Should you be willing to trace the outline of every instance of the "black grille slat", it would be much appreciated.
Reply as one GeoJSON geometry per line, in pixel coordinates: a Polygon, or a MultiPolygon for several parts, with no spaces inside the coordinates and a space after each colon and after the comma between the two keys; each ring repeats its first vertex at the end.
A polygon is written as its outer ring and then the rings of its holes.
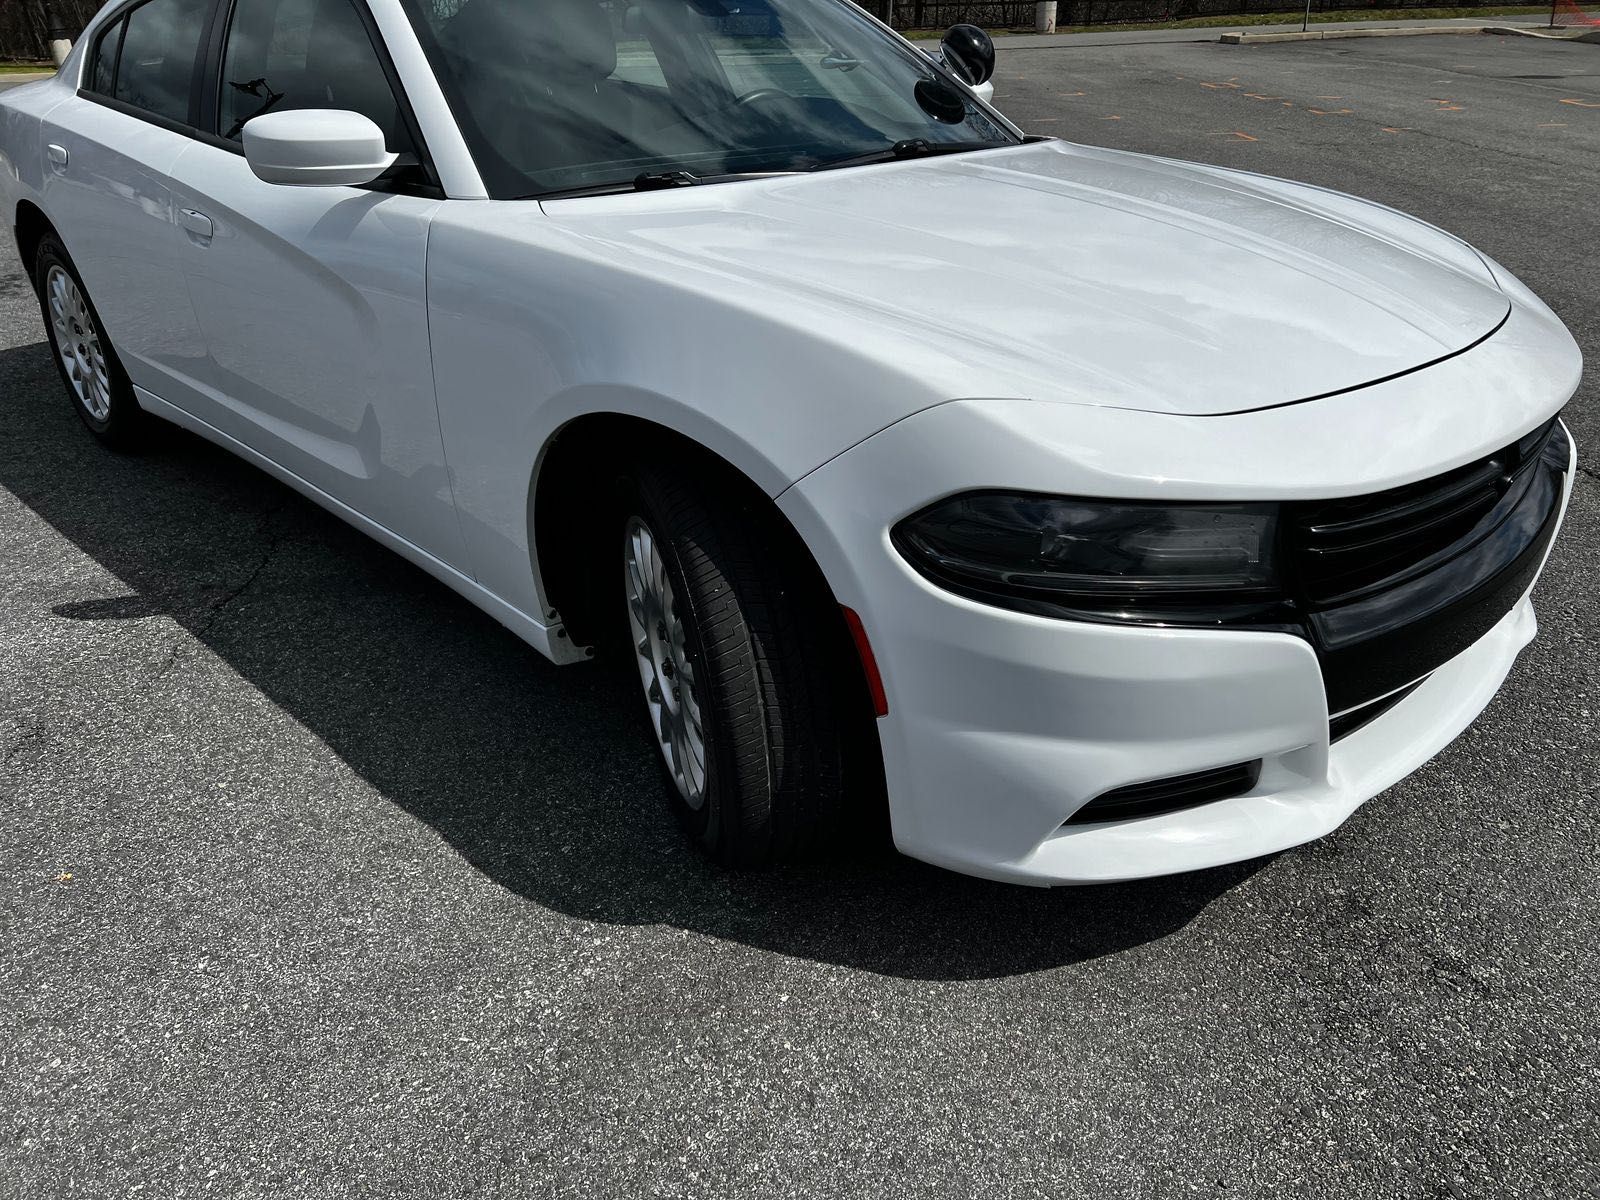
{"type": "MultiPolygon", "coordinates": [[[[1472,488],[1452,498],[1453,502],[1447,505],[1430,500],[1427,504],[1411,504],[1399,510],[1365,518],[1358,522],[1312,527],[1306,530],[1305,551],[1322,558],[1366,552],[1411,541],[1425,540],[1442,526],[1465,519],[1472,524],[1494,506],[1499,493],[1491,486],[1474,481],[1472,488]]],[[[1494,473],[1497,478],[1504,473],[1498,469],[1494,473]]]]}
{"type": "Polygon", "coordinates": [[[1259,778],[1261,763],[1257,760],[1118,788],[1104,793],[1085,804],[1065,824],[1085,824],[1152,816],[1193,807],[1242,794],[1251,790],[1259,778]]]}
{"type": "Polygon", "coordinates": [[[1341,602],[1364,590],[1390,581],[1468,538],[1495,509],[1502,495],[1535,460],[1554,428],[1554,422],[1488,457],[1428,480],[1368,496],[1295,506],[1289,528],[1290,552],[1296,564],[1302,599],[1314,608],[1341,602]]]}
{"type": "Polygon", "coordinates": [[[1372,528],[1393,524],[1406,526],[1413,522],[1420,523],[1429,511],[1461,498],[1467,503],[1478,501],[1485,495],[1493,496],[1493,484],[1506,470],[1498,456],[1466,469],[1467,473],[1463,478],[1452,480],[1454,473],[1409,489],[1396,489],[1396,492],[1410,492],[1415,488],[1426,487],[1421,493],[1373,503],[1378,497],[1364,497],[1351,516],[1343,516],[1330,511],[1328,520],[1306,525],[1306,532],[1319,543],[1358,535],[1364,540],[1370,540],[1372,528]]]}

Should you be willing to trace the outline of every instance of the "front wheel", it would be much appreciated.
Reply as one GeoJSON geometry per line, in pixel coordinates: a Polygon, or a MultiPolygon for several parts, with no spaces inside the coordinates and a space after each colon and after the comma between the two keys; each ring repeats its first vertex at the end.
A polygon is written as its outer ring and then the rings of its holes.
{"type": "Polygon", "coordinates": [[[757,867],[802,857],[829,844],[840,831],[847,713],[840,711],[834,622],[839,615],[801,565],[779,550],[783,540],[756,498],[663,472],[643,471],[635,479],[617,532],[629,649],[642,686],[649,727],[670,785],[673,805],[691,835],[714,860],[731,867],[757,867]]]}

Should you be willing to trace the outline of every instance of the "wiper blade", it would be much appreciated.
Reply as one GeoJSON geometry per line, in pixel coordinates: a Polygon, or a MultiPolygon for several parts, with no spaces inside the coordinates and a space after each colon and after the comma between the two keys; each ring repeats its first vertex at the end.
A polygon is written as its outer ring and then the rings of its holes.
{"type": "Polygon", "coordinates": [[[974,150],[998,148],[1012,144],[1008,142],[976,139],[952,142],[931,142],[923,138],[911,138],[901,140],[886,148],[823,161],[815,165],[811,170],[824,170],[920,157],[929,157],[974,150]]]}
{"type": "Polygon", "coordinates": [[[637,191],[656,190],[665,188],[694,185],[701,182],[701,178],[686,170],[673,170],[658,172],[647,172],[637,175],[633,181],[633,189],[637,191]]]}
{"type": "Polygon", "coordinates": [[[521,199],[545,200],[665,189],[676,187],[802,174],[798,171],[760,171],[697,175],[685,170],[673,170],[660,172],[644,172],[629,179],[548,191],[534,194],[521,199]]]}
{"type": "Polygon", "coordinates": [[[701,178],[687,171],[644,172],[626,180],[615,180],[541,192],[522,198],[539,200],[601,195],[650,190],[681,186],[689,186],[701,182],[701,178]]]}

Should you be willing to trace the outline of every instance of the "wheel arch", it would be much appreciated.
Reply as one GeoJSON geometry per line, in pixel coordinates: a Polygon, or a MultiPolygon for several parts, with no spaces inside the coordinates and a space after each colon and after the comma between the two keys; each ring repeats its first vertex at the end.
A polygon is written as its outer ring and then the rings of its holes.
{"type": "Polygon", "coordinates": [[[643,454],[678,458],[696,480],[713,482],[770,522],[774,553],[790,554],[813,593],[826,644],[835,666],[836,702],[847,716],[847,755],[861,806],[857,814],[869,825],[885,817],[883,767],[873,693],[852,632],[832,586],[805,537],[774,501],[774,494],[733,461],[679,430],[635,414],[605,410],[576,416],[557,429],[542,446],[528,491],[529,552],[537,590],[547,604],[546,618],[563,620],[566,635],[581,646],[605,642],[608,614],[621,615],[619,586],[615,610],[608,600],[607,583],[620,583],[620,568],[602,553],[612,521],[621,522],[616,502],[629,469],[643,454]]]}
{"type": "Polygon", "coordinates": [[[564,421],[544,440],[534,465],[527,493],[527,526],[531,569],[548,617],[557,612],[578,642],[592,641],[593,604],[574,568],[582,560],[596,521],[609,519],[609,498],[642,454],[675,455],[742,492],[772,515],[825,584],[822,571],[810,549],[773,502],[773,496],[786,485],[774,466],[740,444],[717,448],[682,428],[619,408],[589,410],[564,421]]]}
{"type": "Polygon", "coordinates": [[[22,198],[17,201],[14,217],[13,229],[17,247],[24,271],[32,278],[38,246],[46,234],[53,234],[60,240],[60,234],[41,208],[28,198],[22,198]]]}

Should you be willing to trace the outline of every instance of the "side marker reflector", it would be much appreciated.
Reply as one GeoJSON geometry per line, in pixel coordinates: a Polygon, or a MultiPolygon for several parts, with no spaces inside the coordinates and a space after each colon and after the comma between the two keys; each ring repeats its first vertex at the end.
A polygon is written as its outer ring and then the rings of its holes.
{"type": "Polygon", "coordinates": [[[842,611],[855,645],[872,700],[876,717],[887,716],[888,708],[887,697],[880,672],[866,632],[858,614],[847,606],[841,606],[842,611]]]}

